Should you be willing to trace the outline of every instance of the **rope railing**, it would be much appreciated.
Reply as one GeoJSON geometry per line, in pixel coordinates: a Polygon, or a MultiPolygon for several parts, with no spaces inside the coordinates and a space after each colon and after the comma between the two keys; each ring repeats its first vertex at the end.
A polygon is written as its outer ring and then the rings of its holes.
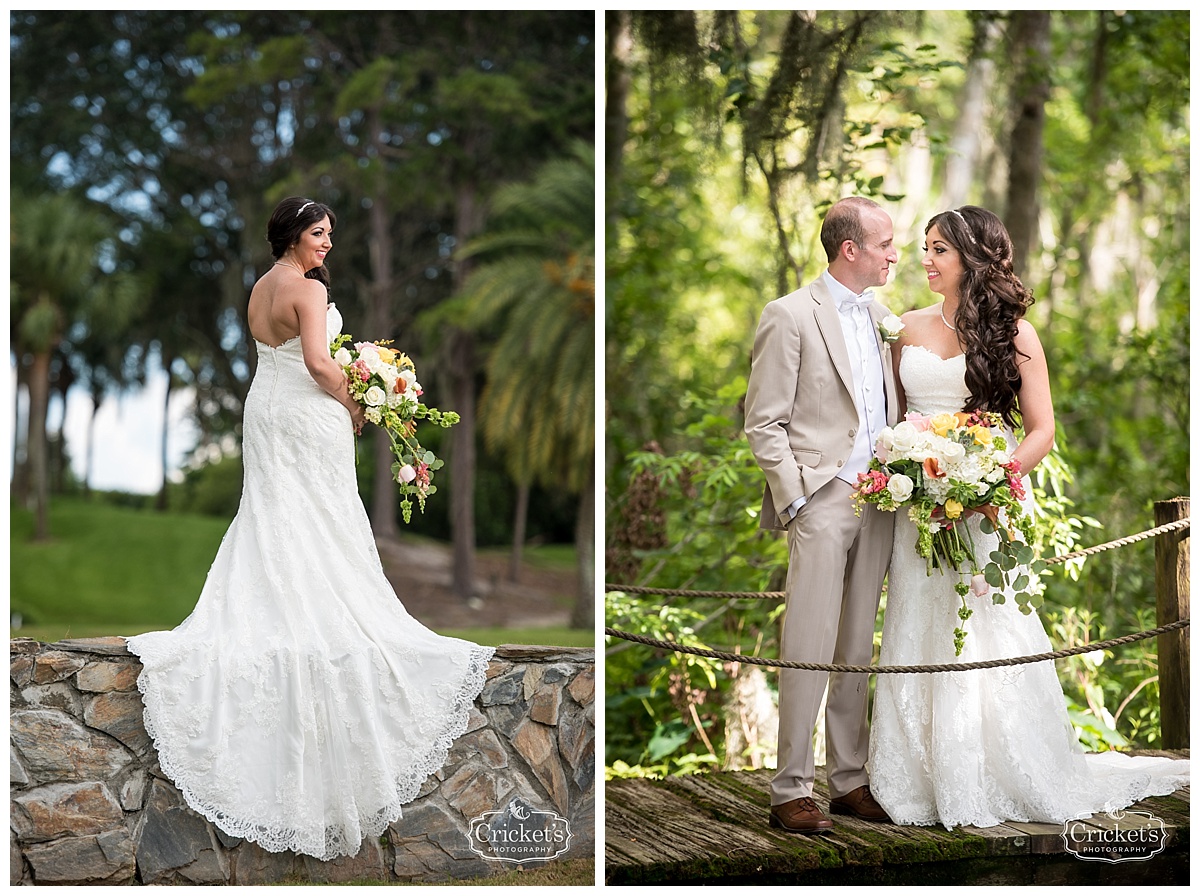
{"type": "Polygon", "coordinates": [[[820,664],[755,657],[691,647],[674,642],[640,636],[606,627],[605,634],[633,642],[686,654],[774,668],[853,673],[895,674],[966,671],[1019,665],[1056,659],[1103,650],[1167,633],[1190,625],[1190,617],[1154,629],[1103,641],[1090,643],[1067,649],[1022,657],[951,664],[880,666],[868,666],[841,664],[820,664]]]}
{"type": "MultiPolygon", "coordinates": [[[[748,599],[783,599],[787,592],[780,591],[762,592],[706,591],[658,588],[620,584],[605,583],[606,592],[620,592],[628,594],[638,594],[676,596],[699,598],[748,599]]],[[[1109,550],[1190,526],[1190,517],[1182,519],[1129,536],[1081,550],[1049,558],[1042,560],[1048,565],[1054,565],[1109,550]]]]}
{"type": "MultiPolygon", "coordinates": [[[[1112,648],[1178,630],[1190,625],[1190,616],[1151,630],[1056,651],[1022,657],[949,664],[877,666],[808,663],[742,655],[687,646],[676,642],[650,638],[607,627],[604,634],[631,642],[680,653],[772,668],[815,671],[878,674],[904,674],[965,671],[1013,666],[1058,659],[1112,648]]],[[[691,597],[742,599],[783,598],[785,592],[729,592],[650,588],[605,583],[606,591],[691,597]]],[[[1190,517],[1083,550],[1043,560],[1048,564],[1060,563],[1109,550],[1190,526],[1190,517]]]]}

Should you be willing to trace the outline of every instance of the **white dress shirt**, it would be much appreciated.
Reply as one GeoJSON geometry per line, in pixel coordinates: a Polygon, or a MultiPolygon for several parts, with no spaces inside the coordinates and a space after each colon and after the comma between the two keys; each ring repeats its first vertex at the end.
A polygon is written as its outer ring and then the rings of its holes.
{"type": "MultiPolygon", "coordinates": [[[[860,297],[838,281],[826,270],[821,277],[837,306],[842,330],[851,364],[853,395],[859,418],[854,445],[849,457],[840,469],[837,477],[855,486],[859,473],[866,472],[879,434],[886,425],[886,399],[882,358],[874,325],[869,309],[874,300],[872,290],[866,290],[860,297]]],[[[785,510],[789,522],[807,501],[802,495],[785,510]]]]}

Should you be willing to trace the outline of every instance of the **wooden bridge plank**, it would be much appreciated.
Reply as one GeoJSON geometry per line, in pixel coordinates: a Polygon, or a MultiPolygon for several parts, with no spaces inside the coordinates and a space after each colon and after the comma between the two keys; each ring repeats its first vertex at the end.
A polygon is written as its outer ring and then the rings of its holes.
{"type": "Polygon", "coordinates": [[[755,832],[717,820],[656,781],[637,780],[620,782],[620,787],[606,787],[606,865],[610,870],[620,868],[629,873],[625,882],[667,882],[678,879],[749,874],[763,870],[763,862],[767,861],[773,873],[794,873],[818,867],[823,863],[822,852],[834,853],[833,849],[808,843],[766,842],[755,832]]]}
{"type": "Polygon", "coordinates": [[[962,826],[957,829],[963,833],[979,837],[984,840],[987,846],[987,854],[995,857],[1030,855],[1032,850],[1032,843],[1026,832],[1004,824],[986,828],[981,828],[974,826],[962,826]]]}
{"type": "MultiPolygon", "coordinates": [[[[830,834],[811,836],[790,834],[768,827],[770,770],[748,770],[652,780],[612,780],[606,784],[606,877],[613,883],[670,883],[764,878],[823,881],[889,879],[909,868],[947,869],[961,863],[964,872],[997,882],[1070,882],[1086,878],[1078,859],[1066,853],[1061,824],[1012,822],[985,829],[882,825],[844,816],[833,816],[835,827],[830,834]]],[[[1154,815],[1173,831],[1171,846],[1182,840],[1183,855],[1169,860],[1186,864],[1189,823],[1190,792],[1185,789],[1168,796],[1147,799],[1132,808],[1154,815]]],[[[1117,822],[1102,815],[1080,822],[1100,830],[1111,829],[1117,822]]],[[[828,792],[822,784],[813,791],[818,804],[828,812],[828,792]]]]}
{"type": "Polygon", "coordinates": [[[1029,840],[1031,853],[1035,855],[1048,855],[1065,853],[1065,847],[1062,837],[1063,827],[1062,823],[1050,823],[1007,821],[1005,826],[1024,833],[1029,840]]]}

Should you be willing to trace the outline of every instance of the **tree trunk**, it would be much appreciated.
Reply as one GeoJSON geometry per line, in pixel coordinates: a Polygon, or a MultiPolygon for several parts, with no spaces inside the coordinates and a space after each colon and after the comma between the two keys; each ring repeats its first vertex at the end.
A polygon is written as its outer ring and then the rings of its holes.
{"type": "Polygon", "coordinates": [[[58,395],[62,409],[57,430],[47,433],[48,459],[48,480],[50,493],[61,494],[66,491],[66,486],[69,461],[65,438],[65,428],[68,393],[75,380],[74,372],[64,356],[62,356],[56,377],[52,368],[51,396],[58,395]]]}
{"type": "MultiPolygon", "coordinates": [[[[460,422],[451,429],[451,455],[449,466],[451,485],[450,519],[452,532],[454,565],[452,587],[456,595],[465,600],[474,597],[475,537],[474,514],[474,484],[476,464],[475,433],[475,339],[470,333],[456,328],[449,336],[449,382],[454,411],[460,415],[460,422]]],[[[481,230],[484,215],[474,183],[467,181],[459,184],[456,191],[454,233],[457,246],[463,246],[481,230]]],[[[471,265],[467,259],[459,259],[454,267],[453,285],[456,291],[461,290],[469,276],[471,265]]],[[[468,140],[467,151],[469,157],[474,148],[468,140]]]]}
{"type": "Polygon", "coordinates": [[[12,449],[12,477],[10,485],[12,500],[19,506],[24,506],[28,498],[28,415],[26,415],[24,433],[21,427],[20,396],[23,385],[28,395],[28,370],[22,362],[23,354],[19,348],[15,352],[16,357],[15,374],[13,431],[14,435],[12,449]],[[25,449],[22,453],[22,434],[24,438],[25,449]]]}
{"type": "Polygon", "coordinates": [[[593,469],[581,493],[576,525],[575,540],[577,559],[577,595],[570,622],[571,628],[592,629],[595,623],[595,605],[597,590],[594,578],[595,532],[595,474],[593,469]]]}
{"type": "Polygon", "coordinates": [[[995,64],[991,53],[999,29],[994,12],[975,12],[970,15],[974,29],[964,85],[961,93],[960,108],[946,164],[944,206],[954,209],[968,202],[969,190],[981,152],[981,137],[988,132],[984,125],[988,97],[995,81],[995,64]]]}
{"type": "Polygon", "coordinates": [[[518,483],[517,502],[514,516],[512,549],[510,557],[509,580],[514,583],[519,582],[522,563],[530,493],[531,487],[528,482],[518,483]]]}
{"type": "Polygon", "coordinates": [[[163,405],[163,414],[161,432],[160,453],[162,476],[161,486],[155,502],[155,511],[164,512],[168,509],[168,474],[169,458],[168,447],[170,424],[169,410],[172,391],[173,376],[170,370],[174,359],[170,357],[163,357],[163,366],[166,373],[166,392],[163,405]]]}
{"type": "Polygon", "coordinates": [[[1038,220],[1037,187],[1041,177],[1043,151],[1042,142],[1045,118],[1045,106],[1050,89],[1050,11],[1033,10],[1012,12],[1012,58],[1017,68],[1013,92],[1014,124],[1010,135],[1009,156],[1009,183],[1005,222],[1013,243],[1014,251],[1013,268],[1018,277],[1025,274],[1029,253],[1034,247],[1038,220]]]}
{"type": "Polygon", "coordinates": [[[619,174],[628,129],[627,102],[631,81],[629,68],[632,45],[631,11],[605,11],[606,33],[606,83],[605,106],[605,160],[606,176],[614,180],[619,174]]]}
{"type": "MultiPolygon", "coordinates": [[[[389,226],[390,215],[385,171],[382,167],[373,194],[369,217],[370,227],[369,249],[373,279],[367,318],[368,334],[363,338],[369,341],[390,337],[394,332],[392,317],[393,270],[392,237],[389,226]]],[[[376,537],[395,538],[398,533],[396,518],[398,495],[398,488],[390,473],[393,457],[390,439],[381,428],[373,427],[375,431],[373,440],[375,465],[370,514],[372,528],[376,537]]],[[[370,110],[372,142],[382,145],[382,125],[379,109],[370,110]]]]}
{"type": "Polygon", "coordinates": [[[103,399],[103,394],[94,388],[90,392],[92,406],[88,424],[85,451],[85,466],[83,486],[83,493],[86,500],[91,498],[91,479],[93,475],[95,431],[95,423],[99,408],[103,399]]]}
{"type": "Polygon", "coordinates": [[[457,330],[451,336],[450,387],[454,410],[460,415],[460,422],[451,429],[451,452],[448,466],[450,478],[450,518],[453,547],[453,569],[452,588],[455,594],[466,601],[474,596],[475,539],[474,514],[474,477],[476,462],[475,439],[474,338],[468,333],[457,330]]]}
{"type": "Polygon", "coordinates": [[[48,524],[48,484],[47,441],[46,425],[50,387],[50,350],[34,351],[29,380],[29,423],[27,449],[29,460],[35,513],[34,540],[44,540],[49,537],[48,524]]]}

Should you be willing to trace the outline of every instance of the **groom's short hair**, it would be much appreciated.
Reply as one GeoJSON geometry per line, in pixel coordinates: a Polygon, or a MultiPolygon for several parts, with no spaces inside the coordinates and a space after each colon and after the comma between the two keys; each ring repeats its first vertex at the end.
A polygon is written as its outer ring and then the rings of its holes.
{"type": "Polygon", "coordinates": [[[847,239],[861,247],[866,239],[866,232],[862,222],[862,213],[868,209],[882,209],[879,205],[873,201],[862,197],[847,197],[836,202],[827,213],[822,224],[820,237],[822,245],[827,254],[827,259],[830,263],[837,258],[841,246],[847,239]]]}

